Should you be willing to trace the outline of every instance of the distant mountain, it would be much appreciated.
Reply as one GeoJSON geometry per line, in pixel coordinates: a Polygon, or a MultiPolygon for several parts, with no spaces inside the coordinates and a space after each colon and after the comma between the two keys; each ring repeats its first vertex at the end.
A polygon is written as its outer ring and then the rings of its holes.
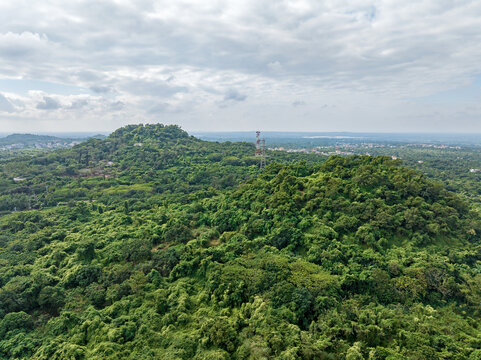
{"type": "Polygon", "coordinates": [[[104,139],[105,135],[98,134],[91,137],[79,138],[63,138],[55,136],[47,135],[23,134],[12,134],[0,139],[0,150],[30,149],[47,149],[68,148],[88,139],[89,138],[104,139]]]}
{"type": "Polygon", "coordinates": [[[65,140],[54,136],[26,134],[12,134],[0,139],[0,145],[7,145],[21,143],[26,144],[39,142],[56,141],[60,141],[65,140]]]}
{"type": "Polygon", "coordinates": [[[90,138],[99,139],[101,140],[107,138],[107,136],[102,134],[96,134],[92,136],[87,137],[90,138]]]}

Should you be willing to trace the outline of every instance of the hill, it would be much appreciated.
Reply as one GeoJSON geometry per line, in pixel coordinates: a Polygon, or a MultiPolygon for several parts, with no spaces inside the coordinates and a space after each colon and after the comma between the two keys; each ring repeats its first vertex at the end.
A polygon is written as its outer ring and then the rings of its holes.
{"type": "Polygon", "coordinates": [[[66,148],[71,147],[86,139],[66,139],[53,136],[44,135],[22,134],[12,134],[7,136],[0,139],[0,150],[8,150],[31,149],[47,149],[66,148]]]}
{"type": "MultiPolygon", "coordinates": [[[[72,148],[33,156],[27,155],[0,161],[0,212],[48,207],[72,201],[96,200],[111,204],[116,204],[125,200],[144,199],[149,203],[162,201],[166,199],[173,201],[189,201],[193,198],[210,194],[232,187],[258,173],[258,160],[253,157],[254,145],[250,143],[219,143],[203,141],[190,136],[176,126],[152,125],[139,126],[133,125],[118,130],[105,139],[92,138],[72,148]],[[25,179],[16,183],[15,178],[25,179]]],[[[292,162],[306,157],[302,155],[291,156],[281,153],[274,156],[272,160],[292,162]]]]}
{"type": "Polygon", "coordinates": [[[174,126],[150,125],[123,127],[104,140],[92,139],[69,150],[4,162],[2,172],[4,200],[19,201],[20,196],[32,196],[20,189],[51,185],[45,194],[36,193],[38,208],[0,215],[0,356],[4,358],[63,359],[320,359],[478,359],[481,355],[481,269],[480,217],[465,200],[387,157],[332,157],[323,164],[305,162],[286,154],[272,154],[271,164],[260,173],[252,156],[253,145],[245,143],[208,143],[194,138],[174,126]],[[8,179],[18,170],[29,176],[22,185],[8,179]]]}
{"type": "Polygon", "coordinates": [[[57,137],[44,135],[22,134],[12,134],[5,137],[1,138],[0,139],[0,145],[6,145],[20,143],[25,144],[37,142],[42,141],[56,141],[63,140],[57,137]]]}
{"type": "Polygon", "coordinates": [[[99,134],[88,137],[73,138],[52,136],[48,135],[20,134],[12,134],[1,138],[0,139],[0,150],[14,150],[37,149],[50,150],[55,149],[70,148],[79,143],[88,139],[86,138],[104,139],[106,136],[99,134]]]}

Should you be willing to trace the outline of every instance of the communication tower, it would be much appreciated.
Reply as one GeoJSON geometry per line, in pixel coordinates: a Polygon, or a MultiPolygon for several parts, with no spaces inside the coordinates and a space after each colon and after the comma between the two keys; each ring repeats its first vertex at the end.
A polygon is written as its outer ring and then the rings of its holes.
{"type": "Polygon", "coordinates": [[[256,146],[255,157],[259,157],[260,161],[259,164],[259,168],[262,169],[266,166],[266,155],[265,140],[264,138],[260,139],[260,131],[256,131],[256,146]]]}

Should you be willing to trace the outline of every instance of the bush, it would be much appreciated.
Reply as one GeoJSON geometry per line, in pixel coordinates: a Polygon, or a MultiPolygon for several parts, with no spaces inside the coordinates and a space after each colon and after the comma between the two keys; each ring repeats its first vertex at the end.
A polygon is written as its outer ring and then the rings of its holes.
{"type": "Polygon", "coordinates": [[[30,315],[22,311],[16,312],[9,313],[1,320],[0,325],[0,338],[4,336],[9,332],[15,330],[31,330],[33,327],[33,321],[30,315]]]}

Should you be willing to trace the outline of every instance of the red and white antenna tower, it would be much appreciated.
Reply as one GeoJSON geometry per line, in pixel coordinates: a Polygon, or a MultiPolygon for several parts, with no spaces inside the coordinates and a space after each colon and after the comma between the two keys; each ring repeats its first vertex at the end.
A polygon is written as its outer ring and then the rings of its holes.
{"type": "Polygon", "coordinates": [[[256,131],[256,147],[255,156],[260,156],[261,153],[260,148],[260,141],[261,143],[260,135],[260,131],[256,131]]]}
{"type": "Polygon", "coordinates": [[[264,138],[260,139],[260,131],[256,131],[256,147],[255,156],[260,158],[259,168],[262,169],[266,166],[266,157],[265,140],[264,138]]]}

